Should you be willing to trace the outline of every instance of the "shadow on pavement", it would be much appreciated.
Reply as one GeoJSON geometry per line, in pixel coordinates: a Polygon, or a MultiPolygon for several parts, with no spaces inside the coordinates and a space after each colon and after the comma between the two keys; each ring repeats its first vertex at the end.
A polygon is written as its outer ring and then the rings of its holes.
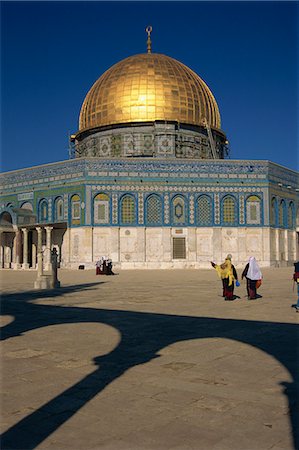
{"type": "MultiPolygon", "coordinates": [[[[208,338],[226,338],[248,344],[263,351],[279,361],[289,372],[293,379],[293,383],[283,382],[284,392],[288,399],[290,420],[292,425],[294,448],[298,450],[298,412],[296,408],[298,389],[298,376],[296,346],[298,339],[298,327],[294,324],[201,317],[183,316],[91,308],[36,304],[31,301],[41,297],[41,293],[34,291],[25,293],[2,295],[2,314],[14,316],[14,321],[2,328],[2,340],[21,335],[30,330],[57,324],[83,323],[88,322],[107,324],[119,331],[121,339],[117,347],[108,354],[94,358],[96,370],[45,404],[3,433],[1,449],[6,450],[34,449],[52,433],[69,419],[104,388],[131,368],[159,357],[159,351],[165,347],[180,341],[208,338]]],[[[92,288],[99,283],[90,283],[42,293],[43,297],[51,297],[60,296],[65,292],[69,293],[92,288]]]]}

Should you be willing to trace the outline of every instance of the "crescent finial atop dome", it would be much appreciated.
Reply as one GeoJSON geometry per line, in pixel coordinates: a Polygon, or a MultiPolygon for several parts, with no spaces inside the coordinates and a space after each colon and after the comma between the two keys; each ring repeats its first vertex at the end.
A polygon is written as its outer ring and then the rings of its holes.
{"type": "Polygon", "coordinates": [[[151,53],[151,40],[150,36],[152,31],[152,26],[148,25],[150,26],[147,26],[145,31],[146,31],[148,36],[147,41],[147,53],[151,53]]]}

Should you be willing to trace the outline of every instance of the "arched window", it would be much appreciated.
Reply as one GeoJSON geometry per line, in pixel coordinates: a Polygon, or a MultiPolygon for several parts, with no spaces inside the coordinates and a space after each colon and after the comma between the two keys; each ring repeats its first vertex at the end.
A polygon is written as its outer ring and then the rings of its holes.
{"type": "Polygon", "coordinates": [[[47,221],[48,219],[48,202],[44,199],[42,200],[41,201],[39,207],[39,213],[40,221],[43,222],[47,221]]]}
{"type": "Polygon", "coordinates": [[[270,225],[272,226],[276,226],[277,208],[277,201],[275,197],[274,196],[271,200],[270,213],[270,225]]]}
{"type": "Polygon", "coordinates": [[[204,226],[211,225],[212,223],[212,202],[210,197],[206,195],[202,195],[198,198],[197,202],[196,221],[198,225],[204,226]]]}
{"type": "Polygon", "coordinates": [[[136,210],[135,199],[130,195],[126,195],[122,198],[121,203],[120,213],[121,219],[121,223],[124,224],[134,224],[136,221],[136,210]]]}
{"type": "Polygon", "coordinates": [[[288,227],[290,228],[294,228],[294,203],[292,202],[290,202],[288,206],[288,227]]]}
{"type": "Polygon", "coordinates": [[[246,220],[247,224],[254,224],[256,225],[261,223],[261,201],[259,197],[254,195],[252,195],[247,198],[246,205],[246,220]]]}
{"type": "Polygon", "coordinates": [[[21,209],[24,209],[28,210],[33,211],[33,207],[31,203],[30,202],[26,202],[21,205],[21,209]]]}
{"type": "Polygon", "coordinates": [[[146,224],[149,225],[161,225],[162,223],[162,203],[161,199],[158,195],[152,194],[147,198],[146,203],[146,224]]]}
{"type": "Polygon", "coordinates": [[[64,205],[63,200],[61,197],[57,197],[55,201],[55,220],[58,221],[63,221],[64,217],[64,205]]]}
{"type": "Polygon", "coordinates": [[[172,203],[172,220],[175,225],[184,225],[186,221],[185,201],[183,197],[179,196],[177,196],[173,198],[172,203]]]}
{"type": "Polygon", "coordinates": [[[81,213],[80,196],[76,194],[71,197],[71,214],[72,224],[80,224],[81,218],[81,213]]]}
{"type": "Polygon", "coordinates": [[[280,227],[284,227],[285,225],[285,215],[286,205],[284,200],[281,200],[279,206],[279,213],[278,217],[279,221],[279,225],[280,227]]]}
{"type": "Polygon", "coordinates": [[[109,213],[109,197],[107,194],[101,193],[94,198],[94,223],[99,224],[107,224],[110,222],[109,213]]]}
{"type": "Polygon", "coordinates": [[[222,221],[224,225],[235,225],[237,222],[237,212],[236,201],[234,197],[229,195],[225,197],[224,198],[222,202],[222,221]]]}

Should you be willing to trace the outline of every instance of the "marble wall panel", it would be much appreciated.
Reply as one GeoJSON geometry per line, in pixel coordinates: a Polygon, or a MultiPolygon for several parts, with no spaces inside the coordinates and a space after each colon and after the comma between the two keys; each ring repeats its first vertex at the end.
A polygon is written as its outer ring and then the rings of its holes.
{"type": "Polygon", "coordinates": [[[99,259],[103,256],[105,256],[110,258],[111,238],[111,229],[102,227],[104,228],[95,227],[93,231],[93,257],[94,261],[100,260],[99,259]]]}
{"type": "Polygon", "coordinates": [[[196,229],[194,228],[190,228],[188,229],[187,230],[187,241],[186,245],[187,249],[187,253],[186,254],[188,261],[196,261],[197,257],[197,240],[196,229]]]}
{"type": "Polygon", "coordinates": [[[137,228],[130,227],[126,228],[120,228],[119,240],[120,254],[120,261],[128,262],[137,262],[144,261],[145,257],[145,249],[144,228],[137,228]]]}
{"type": "Polygon", "coordinates": [[[234,263],[239,271],[244,267],[251,255],[255,256],[262,267],[272,265],[276,266],[287,265],[287,257],[290,263],[298,258],[297,232],[265,228],[193,228],[181,228],[182,234],[175,234],[180,229],[161,227],[144,228],[128,227],[119,228],[115,227],[81,227],[63,232],[63,236],[56,236],[53,240],[53,244],[62,239],[62,267],[78,268],[78,264],[85,264],[86,268],[94,268],[95,261],[104,255],[111,258],[116,268],[163,268],[167,269],[176,268],[209,268],[211,260],[221,264],[228,253],[232,253],[234,263]],[[172,239],[177,236],[184,236],[186,240],[186,260],[172,260],[172,239]]]}
{"type": "Polygon", "coordinates": [[[154,261],[159,262],[164,260],[163,232],[161,228],[155,228],[157,227],[153,228],[147,228],[146,231],[146,261],[150,262],[154,261]]]}
{"type": "Polygon", "coordinates": [[[209,261],[213,260],[214,256],[214,231],[216,231],[211,228],[197,228],[196,231],[196,257],[197,261],[202,261],[200,260],[209,261]]]}

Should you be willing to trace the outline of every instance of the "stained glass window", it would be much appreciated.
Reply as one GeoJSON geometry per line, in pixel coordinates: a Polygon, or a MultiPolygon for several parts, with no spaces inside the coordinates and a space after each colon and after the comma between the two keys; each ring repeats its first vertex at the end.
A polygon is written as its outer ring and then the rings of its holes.
{"type": "Polygon", "coordinates": [[[179,196],[177,196],[173,199],[172,204],[172,211],[173,223],[178,224],[184,224],[186,219],[185,216],[185,202],[183,198],[179,196]]]}
{"type": "Polygon", "coordinates": [[[246,211],[247,223],[250,224],[260,224],[261,222],[261,201],[259,197],[254,195],[247,197],[246,206],[246,211]]]}
{"type": "Polygon", "coordinates": [[[124,224],[132,224],[136,222],[136,212],[135,201],[133,197],[129,195],[125,195],[122,200],[121,203],[121,222],[124,224]]]}
{"type": "Polygon", "coordinates": [[[149,196],[146,202],[146,223],[150,225],[157,225],[162,224],[162,203],[160,197],[156,195],[153,195],[149,196]]]}
{"type": "Polygon", "coordinates": [[[109,223],[109,197],[107,194],[101,193],[96,196],[94,200],[94,222],[97,223],[101,224],[105,224],[109,223]]]}
{"type": "Polygon", "coordinates": [[[229,224],[235,224],[236,222],[236,203],[235,199],[231,196],[228,196],[224,198],[222,206],[223,208],[223,223],[228,225],[229,224]]]}
{"type": "Polygon", "coordinates": [[[210,225],[212,222],[212,204],[211,199],[209,196],[203,195],[198,198],[197,205],[197,224],[200,225],[210,225]]]}

